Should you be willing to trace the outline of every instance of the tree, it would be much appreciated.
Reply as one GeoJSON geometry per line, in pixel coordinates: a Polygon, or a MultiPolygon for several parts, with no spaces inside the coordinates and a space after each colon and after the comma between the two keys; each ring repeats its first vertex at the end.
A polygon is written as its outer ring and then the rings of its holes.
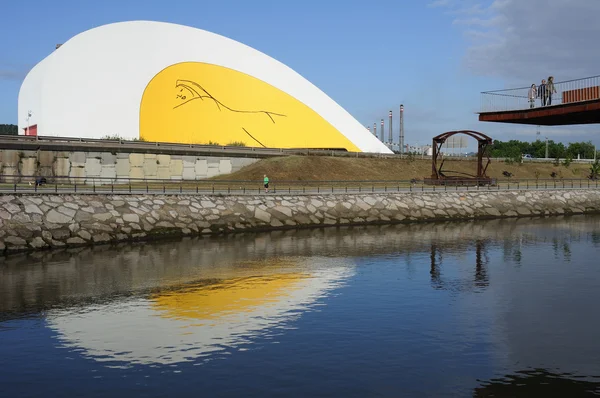
{"type": "Polygon", "coordinates": [[[583,159],[593,159],[594,157],[595,146],[593,145],[591,141],[586,142],[582,142],[570,143],[569,144],[566,151],[571,157],[575,159],[579,156],[583,159]]]}
{"type": "Polygon", "coordinates": [[[18,135],[18,127],[17,125],[9,124],[0,124],[0,135],[18,135]]]}
{"type": "MultiPolygon", "coordinates": [[[[505,142],[499,140],[495,140],[492,145],[489,151],[491,157],[506,158],[513,158],[526,154],[530,154],[537,158],[544,158],[546,153],[546,142],[539,140],[532,142],[525,142],[517,140],[512,140],[505,142]]],[[[548,158],[565,158],[569,156],[575,160],[579,154],[582,158],[593,159],[595,147],[590,141],[586,142],[581,142],[569,143],[567,147],[562,143],[548,140],[548,158]]]]}
{"type": "Polygon", "coordinates": [[[549,144],[549,157],[554,158],[559,157],[557,158],[561,158],[565,157],[566,153],[566,148],[564,144],[562,143],[556,143],[550,139],[549,144]]]}

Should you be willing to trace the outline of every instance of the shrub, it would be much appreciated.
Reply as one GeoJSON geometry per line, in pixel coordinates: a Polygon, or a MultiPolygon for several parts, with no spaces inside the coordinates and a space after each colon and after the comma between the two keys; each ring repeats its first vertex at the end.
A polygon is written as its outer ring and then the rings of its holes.
{"type": "Polygon", "coordinates": [[[126,141],[134,141],[147,142],[147,140],[146,139],[142,137],[138,138],[134,138],[128,139],[123,138],[116,134],[111,134],[113,135],[106,135],[101,138],[101,139],[106,140],[126,141]]]}
{"type": "Polygon", "coordinates": [[[600,176],[600,164],[599,160],[596,160],[590,167],[590,171],[589,178],[593,180],[597,180],[600,176]]]}
{"type": "Polygon", "coordinates": [[[245,142],[238,141],[234,141],[227,144],[226,145],[226,146],[241,147],[246,147],[246,146],[245,142]]]}
{"type": "Polygon", "coordinates": [[[516,165],[521,165],[523,161],[522,157],[520,153],[512,153],[512,154],[504,160],[505,164],[509,165],[518,164],[516,165]]]}
{"type": "Polygon", "coordinates": [[[115,134],[111,134],[113,135],[106,135],[101,138],[101,139],[106,140],[122,140],[122,139],[119,135],[115,134]]]}

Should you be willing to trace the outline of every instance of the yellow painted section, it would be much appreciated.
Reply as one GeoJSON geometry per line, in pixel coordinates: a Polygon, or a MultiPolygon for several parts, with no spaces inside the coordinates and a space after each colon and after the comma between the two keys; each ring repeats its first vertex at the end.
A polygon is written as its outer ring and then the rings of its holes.
{"type": "Polygon", "coordinates": [[[144,92],[140,107],[140,138],[154,142],[168,142],[194,144],[204,144],[215,143],[221,145],[241,142],[247,146],[283,148],[344,148],[350,151],[360,151],[356,146],[322,117],[303,103],[286,93],[252,76],[224,67],[206,63],[186,62],[170,66],[158,73],[149,83],[144,92]]]}
{"type": "Polygon", "coordinates": [[[233,279],[214,284],[157,295],[151,299],[153,309],[159,311],[161,316],[169,318],[211,320],[227,315],[243,312],[251,312],[255,309],[264,306],[286,299],[288,293],[298,288],[301,282],[309,276],[303,274],[289,273],[265,276],[233,279]]]}

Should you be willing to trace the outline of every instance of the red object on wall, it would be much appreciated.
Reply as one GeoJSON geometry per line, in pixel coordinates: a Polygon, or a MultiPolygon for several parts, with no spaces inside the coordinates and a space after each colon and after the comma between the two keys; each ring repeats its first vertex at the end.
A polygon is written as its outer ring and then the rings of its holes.
{"type": "Polygon", "coordinates": [[[37,124],[33,125],[28,127],[30,128],[25,127],[24,130],[24,135],[31,136],[37,136],[37,124]]]}
{"type": "Polygon", "coordinates": [[[590,87],[584,88],[565,91],[562,94],[562,103],[569,103],[582,101],[586,101],[600,98],[600,86],[590,87]]]}

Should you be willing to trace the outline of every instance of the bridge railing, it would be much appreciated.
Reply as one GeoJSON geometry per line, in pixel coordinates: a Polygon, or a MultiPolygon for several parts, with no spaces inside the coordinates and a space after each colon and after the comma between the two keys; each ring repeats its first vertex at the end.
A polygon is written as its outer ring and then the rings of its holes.
{"type": "MultiPolygon", "coordinates": [[[[551,104],[546,106],[552,106],[587,101],[596,99],[600,99],[600,75],[585,78],[558,82],[554,83],[556,92],[552,92],[551,104]]],[[[517,88],[482,92],[481,95],[481,100],[480,113],[530,109],[529,92],[531,86],[517,88]]],[[[541,81],[535,83],[538,90],[538,95],[535,100],[534,107],[538,108],[542,107],[542,100],[539,96],[539,89],[541,81]]]]}
{"type": "MultiPolygon", "coordinates": [[[[0,195],[16,193],[31,194],[167,194],[205,195],[209,194],[238,195],[261,194],[265,191],[262,180],[181,180],[136,178],[51,176],[28,176],[0,175],[0,195]]],[[[432,183],[422,178],[407,180],[339,180],[317,181],[277,180],[269,182],[269,192],[275,194],[325,194],[405,192],[410,191],[514,190],[545,189],[600,189],[600,179],[567,179],[555,174],[555,178],[521,179],[507,177],[490,179],[456,178],[432,183]]]]}

